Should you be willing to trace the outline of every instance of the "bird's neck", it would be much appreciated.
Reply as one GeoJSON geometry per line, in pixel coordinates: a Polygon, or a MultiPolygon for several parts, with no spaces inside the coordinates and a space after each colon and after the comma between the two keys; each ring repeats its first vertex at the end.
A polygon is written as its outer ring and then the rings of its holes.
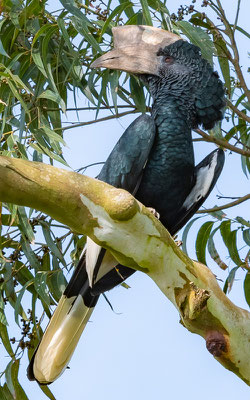
{"type": "Polygon", "coordinates": [[[155,87],[155,84],[151,90],[154,100],[152,108],[152,115],[156,124],[158,133],[156,141],[156,145],[165,149],[166,155],[171,161],[170,162],[183,164],[187,163],[194,166],[194,159],[192,139],[191,133],[192,123],[194,113],[191,99],[183,89],[170,87],[166,86],[162,87],[155,87]]]}

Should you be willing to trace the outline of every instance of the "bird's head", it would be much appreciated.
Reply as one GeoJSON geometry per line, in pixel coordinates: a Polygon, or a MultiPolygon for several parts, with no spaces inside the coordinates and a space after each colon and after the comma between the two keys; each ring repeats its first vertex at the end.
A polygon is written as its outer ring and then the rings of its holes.
{"type": "Polygon", "coordinates": [[[196,46],[185,41],[179,36],[171,32],[149,26],[126,25],[113,28],[114,48],[94,61],[91,66],[93,68],[99,68],[101,67],[120,70],[140,76],[144,82],[149,83],[150,90],[155,98],[158,90],[164,88],[166,95],[175,94],[176,97],[186,95],[193,104],[195,111],[193,119],[193,128],[201,124],[207,129],[211,129],[217,121],[221,120],[223,116],[223,109],[225,105],[223,85],[209,63],[201,55],[200,49],[196,46]]]}

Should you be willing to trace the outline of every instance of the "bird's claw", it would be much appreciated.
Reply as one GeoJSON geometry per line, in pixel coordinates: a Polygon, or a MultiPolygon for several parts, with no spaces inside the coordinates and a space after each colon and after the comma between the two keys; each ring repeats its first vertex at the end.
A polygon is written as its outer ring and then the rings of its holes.
{"type": "Polygon", "coordinates": [[[148,207],[148,210],[158,219],[160,219],[160,215],[154,208],[148,207]]]}
{"type": "Polygon", "coordinates": [[[175,240],[176,245],[179,247],[184,243],[180,240],[175,240]]]}

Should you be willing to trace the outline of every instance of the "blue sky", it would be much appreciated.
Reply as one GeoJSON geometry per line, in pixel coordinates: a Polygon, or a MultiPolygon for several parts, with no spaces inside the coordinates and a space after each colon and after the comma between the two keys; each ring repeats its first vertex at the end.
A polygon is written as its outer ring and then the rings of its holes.
{"type": "MultiPolygon", "coordinates": [[[[187,331],[179,322],[178,312],[153,282],[145,275],[138,272],[128,280],[129,291],[119,286],[107,294],[115,312],[111,310],[105,299],[101,298],[82,337],[68,369],[50,388],[58,400],[96,400],[101,398],[106,400],[134,400],[140,398],[146,400],[181,399],[191,400],[200,396],[204,400],[224,398],[228,400],[234,400],[237,396],[242,400],[249,400],[249,389],[240,379],[217,363],[207,351],[203,339],[187,331]]],[[[105,160],[117,140],[135,116],[109,122],[101,123],[65,132],[65,139],[68,145],[64,154],[69,164],[75,169],[94,162],[105,160]]],[[[214,191],[206,203],[207,207],[217,204],[224,204],[225,200],[219,203],[215,196],[219,192],[226,196],[237,196],[246,195],[250,183],[242,176],[239,157],[226,152],[226,166],[214,191]]],[[[29,382],[24,375],[28,360],[22,358],[22,383],[30,399],[43,400],[47,399],[35,383],[29,382]]],[[[239,306],[247,307],[242,295],[242,276],[240,274],[229,297],[239,306]]],[[[239,25],[248,29],[249,1],[242,0],[239,25]]],[[[197,163],[214,148],[213,144],[197,144],[195,149],[197,163]]],[[[195,258],[193,249],[198,225],[194,225],[189,240],[190,255],[195,258]]],[[[247,64],[246,45],[241,35],[239,37],[242,53],[242,64],[247,64]]],[[[234,6],[238,1],[224,1],[225,9],[230,15],[234,15],[234,6]]],[[[226,274],[210,262],[209,266],[219,278],[225,280],[226,274]]],[[[176,0],[167,3],[171,12],[176,11],[181,2],[176,0]]],[[[247,205],[243,204],[237,211],[237,215],[241,213],[247,217],[247,205]]],[[[80,120],[91,120],[93,115],[89,112],[81,115],[80,120]]],[[[97,169],[89,169],[88,174],[95,176],[97,169]]],[[[228,210],[228,215],[235,217],[235,209],[228,210]]],[[[67,119],[71,120],[70,113],[67,119]]]]}

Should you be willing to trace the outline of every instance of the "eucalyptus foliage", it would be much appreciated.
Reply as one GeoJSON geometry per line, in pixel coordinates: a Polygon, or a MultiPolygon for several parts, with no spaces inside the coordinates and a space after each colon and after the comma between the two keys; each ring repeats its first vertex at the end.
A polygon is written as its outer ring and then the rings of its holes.
{"type": "MultiPolygon", "coordinates": [[[[38,161],[57,162],[67,166],[63,153],[65,126],[61,123],[71,98],[75,100],[76,118],[79,98],[98,114],[100,109],[107,109],[107,119],[150,110],[150,100],[140,82],[134,77],[125,76],[125,83],[117,71],[93,71],[90,67],[91,62],[112,45],[112,27],[125,24],[137,24],[152,25],[173,31],[200,47],[203,55],[211,63],[217,59],[227,95],[226,125],[207,133],[197,130],[202,139],[234,152],[241,158],[242,174],[248,175],[250,168],[249,156],[250,152],[249,124],[250,94],[240,66],[239,54],[235,37],[236,32],[249,38],[249,34],[237,24],[240,11],[240,0],[235,21],[229,21],[219,0],[209,1],[193,1],[191,5],[179,8],[174,14],[170,14],[165,0],[141,0],[135,4],[127,0],[94,2],[87,1],[60,0],[60,9],[51,10],[45,0],[1,0],[0,6],[0,150],[2,155],[38,161]]],[[[1,371],[5,379],[0,389],[0,399],[27,399],[18,378],[20,360],[25,351],[32,353],[41,334],[40,324],[42,317],[36,310],[37,303],[47,317],[51,315],[50,307],[57,302],[66,284],[65,274],[77,262],[85,240],[42,213],[12,204],[1,204],[0,260],[1,264],[0,293],[0,336],[8,356],[5,371],[1,371]],[[15,322],[20,328],[19,338],[10,338],[11,333],[6,312],[10,305],[13,309],[15,322]],[[28,294],[30,298],[30,309],[25,309],[24,298],[28,294]],[[43,240],[37,244],[35,234],[38,229],[43,240]]],[[[195,244],[197,257],[203,264],[207,262],[207,253],[225,272],[225,293],[231,289],[238,269],[245,270],[244,288],[246,300],[250,306],[250,270],[249,266],[250,222],[235,212],[235,218],[229,219],[222,210],[248,200],[250,196],[246,195],[222,207],[215,207],[205,213],[210,216],[199,228],[195,244]],[[230,270],[216,248],[217,237],[222,238],[231,261],[230,270]]],[[[186,239],[192,225],[201,214],[188,223],[183,233],[183,249],[187,251],[186,239]]],[[[41,387],[48,398],[55,399],[47,387],[41,387]]],[[[78,120],[77,126],[87,124],[78,120]]]]}

